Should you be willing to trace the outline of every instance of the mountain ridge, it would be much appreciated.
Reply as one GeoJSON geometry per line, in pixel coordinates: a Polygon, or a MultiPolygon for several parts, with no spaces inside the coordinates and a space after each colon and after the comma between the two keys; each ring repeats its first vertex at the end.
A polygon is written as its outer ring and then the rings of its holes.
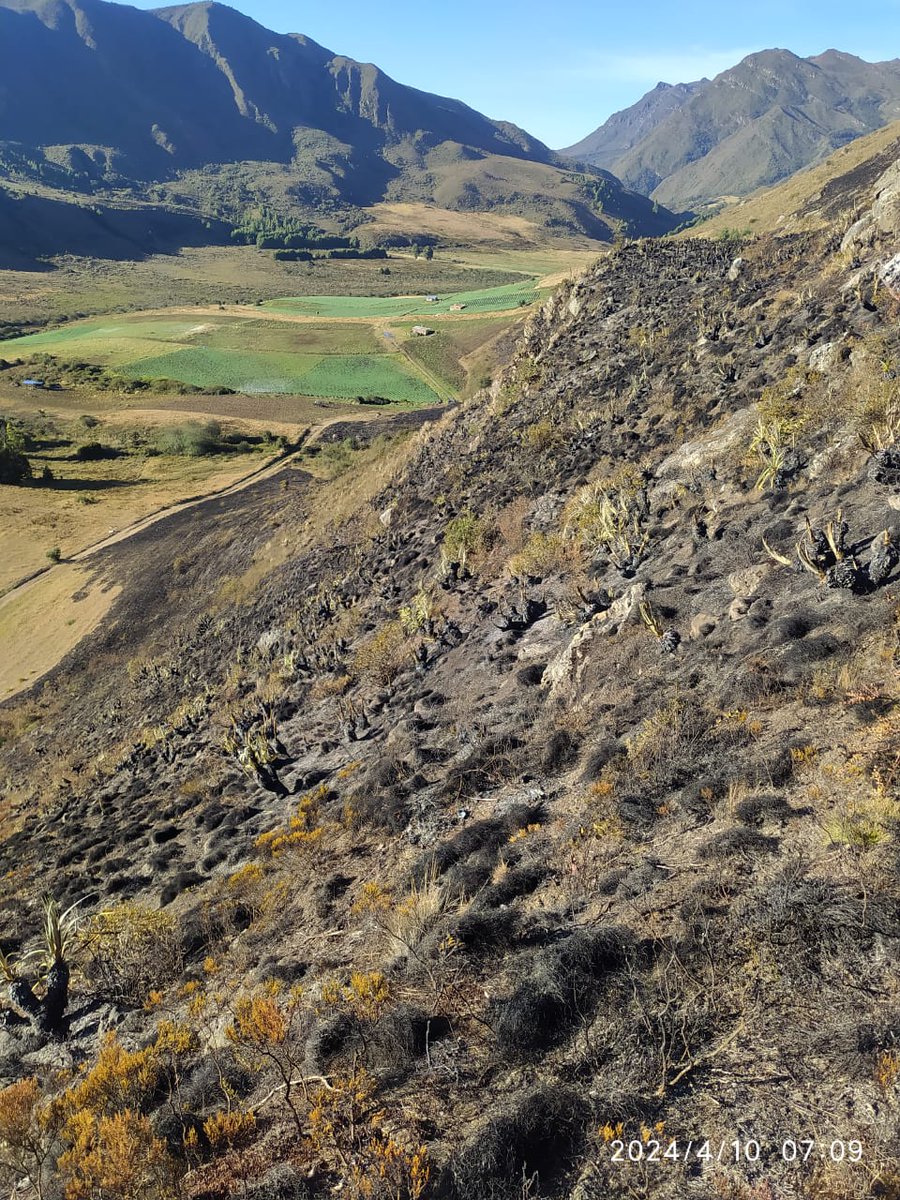
{"type": "Polygon", "coordinates": [[[832,49],[804,59],[781,47],[753,53],[711,80],[685,85],[668,85],[659,98],[659,86],[563,153],[611,170],[628,186],[672,207],[689,208],[779,182],[797,170],[822,159],[842,145],[900,117],[900,59],[871,64],[853,55],[832,49]],[[620,130],[636,126],[644,133],[636,139],[621,141],[620,130]]]}
{"type": "Polygon", "coordinates": [[[608,172],[594,171],[606,194],[601,205],[556,153],[512,122],[490,119],[463,102],[404,86],[375,66],[336,53],[302,34],[277,34],[229,6],[208,2],[142,10],[101,0],[0,0],[0,39],[19,49],[0,83],[0,177],[48,182],[90,195],[119,191],[148,201],[154,183],[178,181],[179,203],[194,203],[205,218],[235,220],[253,203],[299,211],[310,219],[330,218],[386,200],[427,200],[462,211],[494,208],[536,218],[545,226],[609,241],[619,228],[636,235],[664,232],[677,224],[676,218],[626,190],[608,172]],[[209,171],[231,164],[243,164],[239,204],[209,171]]]}
{"type": "Polygon", "coordinates": [[[692,83],[670,84],[662,81],[631,106],[614,114],[600,127],[581,141],[560,151],[562,155],[586,160],[610,170],[614,162],[647,135],[663,117],[679,107],[710,81],[706,78],[692,83]]]}

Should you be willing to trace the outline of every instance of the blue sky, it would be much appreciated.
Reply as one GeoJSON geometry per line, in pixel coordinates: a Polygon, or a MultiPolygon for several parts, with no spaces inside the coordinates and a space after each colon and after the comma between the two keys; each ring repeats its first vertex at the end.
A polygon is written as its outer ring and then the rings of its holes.
{"type": "MultiPolygon", "coordinates": [[[[806,56],[834,47],[873,61],[900,57],[900,0],[757,0],[735,6],[727,0],[644,0],[632,4],[585,0],[336,0],[329,3],[290,3],[285,0],[232,0],[232,5],[276,31],[304,33],[338,53],[376,64],[400,82],[460,99],[492,117],[514,121],[556,149],[573,143],[661,81],[684,82],[718,73],[754,50],[778,46],[806,56]]],[[[138,7],[156,7],[162,0],[149,0],[138,7]]]]}

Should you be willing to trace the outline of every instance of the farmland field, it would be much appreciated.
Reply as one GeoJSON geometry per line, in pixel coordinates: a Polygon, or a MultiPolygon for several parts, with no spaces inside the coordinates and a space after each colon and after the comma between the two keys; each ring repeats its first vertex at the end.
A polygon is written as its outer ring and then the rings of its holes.
{"type": "Polygon", "coordinates": [[[81,317],[142,311],[182,306],[207,307],[216,303],[253,305],[259,301],[300,294],[333,295],[376,295],[419,294],[491,287],[522,280],[523,275],[541,274],[510,250],[503,268],[494,268],[489,250],[478,263],[451,262],[441,253],[431,261],[408,254],[391,255],[388,275],[380,273],[381,262],[361,260],[324,260],[313,264],[280,262],[253,246],[184,248],[179,254],[158,254],[138,262],[76,258],[71,256],[45,272],[0,270],[0,324],[25,327],[81,317]]]}
{"type": "MultiPolygon", "coordinates": [[[[210,317],[200,322],[137,316],[112,321],[91,321],[0,343],[0,357],[13,358],[49,354],[65,362],[92,362],[131,380],[170,380],[205,389],[225,389],[250,395],[267,393],[345,399],[374,393],[401,404],[433,404],[440,398],[431,384],[417,372],[413,364],[369,324],[335,322],[329,325],[257,319],[251,316],[210,317]]],[[[40,374],[40,360],[36,359],[33,371],[40,374]]]]}
{"type": "Polygon", "coordinates": [[[466,292],[440,293],[437,301],[429,301],[423,296],[376,297],[358,296],[315,296],[283,298],[267,302],[263,307],[271,311],[292,315],[317,316],[336,318],[366,318],[419,316],[423,317],[450,313],[453,305],[465,305],[465,311],[480,313],[508,311],[534,302],[538,297],[533,281],[524,280],[494,288],[466,292]]]}
{"type": "Polygon", "coordinates": [[[523,276],[519,282],[479,290],[442,294],[436,302],[421,296],[318,296],[277,298],[255,306],[191,310],[176,310],[83,320],[0,342],[0,358],[23,363],[27,373],[40,377],[48,355],[64,368],[61,383],[66,388],[77,380],[64,374],[88,363],[108,371],[125,387],[130,381],[160,385],[163,381],[214,392],[220,390],[254,396],[266,394],[348,400],[376,396],[401,405],[429,405],[461,393],[468,378],[461,360],[512,320],[509,314],[533,303],[541,294],[533,277],[523,276]],[[414,321],[425,321],[436,333],[424,340],[411,334],[414,321]]]}

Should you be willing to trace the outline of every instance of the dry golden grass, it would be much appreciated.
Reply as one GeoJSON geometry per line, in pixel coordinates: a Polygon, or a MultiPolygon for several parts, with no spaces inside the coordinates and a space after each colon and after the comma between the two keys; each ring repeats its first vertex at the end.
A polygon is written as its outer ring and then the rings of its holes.
{"type": "Polygon", "coordinates": [[[102,620],[121,590],[96,581],[84,592],[90,571],[70,564],[60,564],[7,598],[0,598],[0,702],[28,687],[50,669],[102,620]]]}
{"type": "MultiPolygon", "coordinates": [[[[818,196],[831,180],[858,167],[870,158],[883,152],[900,139],[900,121],[892,123],[841,148],[824,161],[798,173],[774,187],[759,190],[730,204],[713,218],[679,236],[699,236],[715,239],[730,229],[747,230],[754,234],[773,232],[784,234],[801,232],[824,228],[831,220],[814,206],[818,196]],[[798,211],[807,206],[808,210],[798,216],[798,211]]],[[[860,203],[866,198],[860,195],[860,203]]]]}
{"type": "Polygon", "coordinates": [[[263,455],[239,455],[226,461],[215,458],[125,458],[82,463],[68,462],[53,472],[70,487],[5,487],[0,490],[0,522],[4,531],[4,553],[0,569],[0,593],[47,564],[47,551],[58,546],[65,559],[159,510],[199,494],[213,492],[229,486],[264,463],[263,455]],[[80,486],[71,491],[73,482],[80,486]]]}
{"type": "Polygon", "coordinates": [[[523,217],[507,214],[458,212],[423,203],[380,203],[365,211],[374,219],[359,227],[358,233],[364,231],[368,234],[394,232],[408,235],[411,231],[431,234],[450,239],[459,239],[467,243],[485,241],[532,245],[540,244],[546,236],[537,224],[523,217]]]}

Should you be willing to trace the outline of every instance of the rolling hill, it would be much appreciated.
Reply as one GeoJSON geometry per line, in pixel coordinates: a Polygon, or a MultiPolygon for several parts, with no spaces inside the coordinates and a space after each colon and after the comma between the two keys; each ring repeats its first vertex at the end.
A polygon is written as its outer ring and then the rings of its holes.
{"type": "Polygon", "coordinates": [[[629,186],[671,207],[692,208],[726,196],[743,195],[786,178],[803,167],[823,159],[839,147],[900,117],[900,60],[872,64],[834,49],[810,58],[800,58],[787,50],[774,49],[752,54],[711,81],[673,86],[661,85],[562,154],[611,170],[629,186]]]}

